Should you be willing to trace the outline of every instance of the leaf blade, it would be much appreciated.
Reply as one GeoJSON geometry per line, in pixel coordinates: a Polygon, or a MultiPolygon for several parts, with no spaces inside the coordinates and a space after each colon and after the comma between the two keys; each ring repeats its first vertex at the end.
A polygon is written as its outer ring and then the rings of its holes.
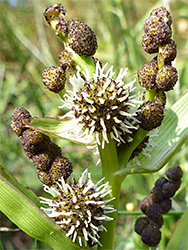
{"type": "Polygon", "coordinates": [[[56,118],[48,117],[45,117],[41,118],[33,118],[30,123],[27,127],[35,129],[39,131],[48,135],[49,136],[67,140],[77,143],[82,144],[90,144],[94,142],[94,138],[93,137],[89,137],[83,133],[78,136],[71,132],[69,124],[70,120],[63,120],[56,118]],[[67,132],[66,130],[67,127],[67,132]]]}
{"type": "MultiPolygon", "coordinates": [[[[153,172],[157,171],[163,167],[173,156],[181,147],[188,139],[188,119],[185,117],[188,117],[188,91],[170,108],[172,109],[167,110],[165,117],[161,125],[158,129],[158,136],[153,138],[153,142],[156,146],[152,148],[152,151],[149,157],[140,153],[137,158],[139,163],[137,165],[134,160],[134,159],[129,162],[127,168],[122,169],[115,174],[123,174],[144,173],[153,172]]],[[[145,149],[149,151],[150,147],[148,145],[145,149]]]]}
{"type": "Polygon", "coordinates": [[[177,249],[186,250],[188,249],[188,229],[187,225],[188,219],[188,208],[187,208],[183,216],[181,217],[177,223],[177,225],[173,234],[165,250],[177,249]]]}

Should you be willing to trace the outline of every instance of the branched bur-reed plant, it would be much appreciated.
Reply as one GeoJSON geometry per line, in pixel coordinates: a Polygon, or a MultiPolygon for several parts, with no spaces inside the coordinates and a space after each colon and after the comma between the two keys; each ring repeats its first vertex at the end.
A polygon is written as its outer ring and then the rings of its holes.
{"type": "MultiPolygon", "coordinates": [[[[3,195],[1,209],[12,221],[28,234],[37,239],[45,242],[55,249],[114,249],[114,241],[121,185],[128,174],[151,173],[159,170],[164,166],[186,140],[188,132],[188,124],[184,118],[188,113],[186,93],[169,111],[165,111],[166,97],[166,92],[172,90],[178,79],[178,73],[172,62],[176,56],[176,43],[172,39],[172,17],[166,8],[162,7],[153,10],[145,22],[142,40],[142,47],[148,54],[155,54],[150,62],[140,67],[138,71],[138,81],[143,91],[139,97],[134,81],[128,82],[126,78],[127,70],[123,68],[117,73],[113,72],[113,67],[102,63],[94,56],[98,46],[96,36],[93,30],[86,24],[77,19],[69,20],[67,16],[67,10],[60,4],[48,7],[44,12],[44,16],[49,26],[63,42],[63,49],[59,55],[59,65],[44,69],[42,75],[44,86],[50,91],[57,93],[57,98],[61,97],[62,103],[61,108],[68,110],[62,117],[54,118],[40,118],[32,117],[29,111],[21,107],[16,108],[12,117],[12,129],[20,139],[25,154],[32,160],[37,172],[39,180],[43,183],[44,189],[50,196],[40,198],[40,205],[35,195],[21,186],[7,173],[1,169],[4,178],[3,195]],[[62,155],[62,149],[51,141],[50,136],[53,136],[89,146],[88,150],[97,150],[102,172],[102,179],[95,184],[92,180],[91,175],[86,168],[78,180],[74,180],[74,167],[68,159],[62,155]]],[[[183,173],[179,166],[174,165],[166,174],[167,178],[163,177],[157,180],[149,195],[141,202],[140,207],[145,216],[138,218],[135,224],[135,231],[140,235],[145,250],[149,246],[157,246],[161,238],[161,228],[163,224],[163,215],[171,209],[171,200],[180,186],[183,173]]]]}

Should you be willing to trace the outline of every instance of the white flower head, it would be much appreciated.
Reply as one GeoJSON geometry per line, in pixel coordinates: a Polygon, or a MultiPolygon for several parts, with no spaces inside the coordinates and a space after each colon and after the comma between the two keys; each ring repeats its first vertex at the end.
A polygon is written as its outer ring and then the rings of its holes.
{"type": "Polygon", "coordinates": [[[71,238],[73,242],[77,242],[82,246],[83,244],[91,246],[95,244],[101,245],[99,238],[100,238],[99,233],[101,231],[107,231],[105,227],[102,225],[103,221],[110,221],[114,219],[105,214],[116,211],[111,205],[106,204],[114,199],[104,200],[104,198],[107,194],[111,193],[111,187],[109,187],[109,183],[101,184],[104,178],[95,184],[91,181],[91,175],[86,168],[82,174],[77,183],[73,180],[72,183],[67,184],[62,176],[57,183],[50,187],[44,184],[44,190],[53,196],[53,198],[49,199],[42,197],[40,197],[42,203],[46,204],[50,207],[46,208],[42,207],[43,211],[47,213],[48,216],[54,219],[56,223],[60,225],[60,227],[66,231],[66,236],[71,238]]]}
{"type": "Polygon", "coordinates": [[[66,107],[71,110],[62,118],[71,118],[70,122],[67,128],[67,133],[73,133],[78,136],[82,135],[86,135],[89,137],[94,137],[96,142],[104,147],[105,143],[109,143],[108,136],[109,136],[119,142],[124,142],[123,138],[125,134],[131,134],[133,130],[138,128],[134,125],[138,122],[136,118],[137,114],[137,104],[140,103],[135,96],[130,94],[135,88],[134,86],[135,80],[127,84],[124,83],[123,79],[127,73],[127,69],[125,70],[121,69],[116,79],[113,78],[114,74],[112,66],[104,74],[107,64],[101,67],[98,61],[96,64],[96,71],[93,75],[93,78],[90,77],[87,68],[85,72],[81,72],[78,68],[77,74],[70,78],[70,82],[73,87],[72,91],[69,91],[65,94],[62,107],[66,107]]]}

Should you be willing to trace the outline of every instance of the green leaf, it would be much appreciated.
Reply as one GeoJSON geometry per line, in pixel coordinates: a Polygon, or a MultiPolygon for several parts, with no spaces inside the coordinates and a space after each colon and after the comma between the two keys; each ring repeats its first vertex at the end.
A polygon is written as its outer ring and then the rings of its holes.
{"type": "Polygon", "coordinates": [[[94,142],[94,138],[93,137],[89,137],[82,132],[83,133],[78,136],[75,136],[75,134],[73,134],[70,128],[71,128],[70,120],[63,120],[56,118],[45,117],[43,118],[33,118],[31,122],[28,126],[28,127],[33,128],[49,136],[68,140],[76,143],[85,144],[90,144],[94,142]]]}
{"type": "Polygon", "coordinates": [[[188,139],[188,92],[182,96],[166,113],[165,117],[160,127],[155,130],[158,130],[157,136],[152,138],[152,140],[155,146],[152,147],[148,146],[144,149],[150,153],[150,157],[143,154],[139,154],[137,158],[138,159],[137,164],[134,159],[129,162],[126,168],[120,170],[115,174],[122,174],[145,173],[158,171],[160,169],[172,158],[181,147],[188,139]]]}
{"type": "Polygon", "coordinates": [[[15,224],[23,231],[32,237],[49,245],[55,250],[77,250],[82,249],[75,244],[69,239],[71,238],[66,237],[64,231],[53,221],[41,210],[39,208],[36,204],[25,195],[25,192],[21,192],[14,184],[16,183],[11,183],[9,177],[8,179],[4,176],[3,171],[1,171],[0,178],[0,210],[15,224]]]}
{"type": "Polygon", "coordinates": [[[184,214],[179,220],[177,223],[175,230],[165,250],[179,249],[183,250],[187,250],[188,248],[188,225],[187,227],[188,219],[188,208],[187,208],[184,214]]]}
{"type": "Polygon", "coordinates": [[[27,187],[26,189],[24,186],[23,186],[11,175],[1,166],[0,167],[0,175],[12,184],[16,188],[31,200],[38,206],[40,206],[40,202],[38,198],[32,190],[27,187]]]}

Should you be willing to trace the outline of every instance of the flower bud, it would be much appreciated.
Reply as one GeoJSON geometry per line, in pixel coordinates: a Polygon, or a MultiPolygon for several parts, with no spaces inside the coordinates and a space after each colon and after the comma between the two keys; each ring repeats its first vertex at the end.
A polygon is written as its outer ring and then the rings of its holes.
{"type": "Polygon", "coordinates": [[[143,242],[147,245],[151,246],[155,246],[160,242],[161,238],[161,233],[159,229],[152,225],[148,225],[143,231],[141,235],[142,236],[141,238],[143,242]]]}
{"type": "Polygon", "coordinates": [[[24,128],[24,126],[31,117],[30,113],[25,109],[21,107],[17,108],[16,108],[13,113],[12,117],[12,121],[11,126],[14,132],[17,136],[21,136],[23,132],[26,128],[24,128]]]}
{"type": "Polygon", "coordinates": [[[48,186],[52,185],[54,183],[52,181],[49,173],[45,171],[38,170],[37,172],[39,180],[44,184],[48,186]]]}
{"type": "Polygon", "coordinates": [[[70,23],[68,35],[68,41],[69,45],[75,52],[81,56],[85,56],[85,57],[94,55],[96,51],[97,47],[97,39],[95,34],[91,28],[87,25],[85,23],[81,22],[78,20],[72,20],[70,23]]]}
{"type": "Polygon", "coordinates": [[[65,84],[66,80],[66,74],[62,67],[58,67],[52,66],[43,71],[42,75],[43,79],[43,82],[46,88],[51,91],[57,93],[64,89],[65,84]]]}
{"type": "Polygon", "coordinates": [[[153,101],[148,101],[146,102],[140,106],[140,112],[139,112],[137,117],[140,122],[140,124],[139,124],[142,129],[150,131],[151,130],[161,125],[161,123],[164,117],[164,111],[162,107],[158,104],[153,101]]]}
{"type": "Polygon", "coordinates": [[[50,169],[49,173],[51,177],[51,179],[53,182],[58,181],[62,176],[65,180],[71,175],[72,171],[72,165],[67,158],[63,157],[57,157],[54,161],[50,169]]]}
{"type": "Polygon", "coordinates": [[[141,235],[142,232],[144,228],[148,225],[149,225],[149,221],[148,217],[141,217],[139,218],[138,218],[135,224],[135,228],[134,229],[137,234],[141,235]]]}
{"type": "Polygon", "coordinates": [[[178,79],[178,73],[176,69],[172,66],[168,65],[164,65],[160,70],[158,70],[156,78],[156,87],[161,90],[163,91],[167,91],[172,90],[176,83],[178,79]]]}
{"type": "Polygon", "coordinates": [[[144,88],[151,90],[155,85],[155,81],[158,69],[157,60],[155,57],[149,64],[146,64],[140,67],[140,69],[138,71],[138,80],[140,85],[144,88]]]}
{"type": "Polygon", "coordinates": [[[169,169],[167,170],[166,175],[169,179],[174,181],[178,181],[182,178],[183,174],[183,172],[180,166],[177,166],[175,165],[173,166],[169,169]]]}

